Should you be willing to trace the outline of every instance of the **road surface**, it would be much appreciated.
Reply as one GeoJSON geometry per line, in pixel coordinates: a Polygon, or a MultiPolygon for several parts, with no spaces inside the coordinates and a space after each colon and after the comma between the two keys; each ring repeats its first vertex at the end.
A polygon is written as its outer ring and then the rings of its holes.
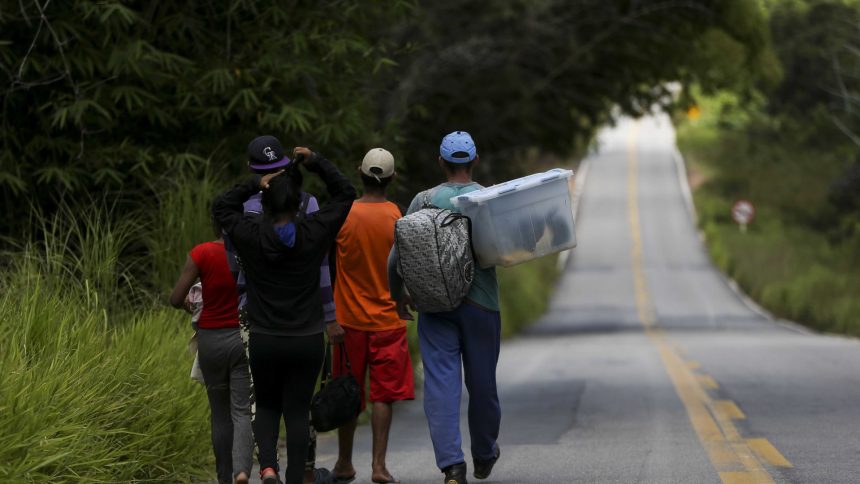
{"type": "MultiPolygon", "coordinates": [[[[503,419],[500,443],[503,454],[488,482],[507,483],[720,483],[765,482],[858,483],[860,474],[860,343],[853,339],[811,334],[793,325],[771,321],[742,301],[709,262],[692,223],[676,161],[673,130],[665,115],[625,121],[601,133],[599,151],[590,158],[578,218],[578,247],[573,251],[547,314],[524,334],[503,344],[498,376],[503,419]]],[[[405,483],[442,483],[442,476],[435,467],[420,400],[397,405],[388,460],[390,471],[405,483]]],[[[358,430],[356,462],[359,483],[370,482],[369,427],[358,430]]],[[[337,442],[332,434],[319,438],[319,465],[333,465],[337,442]]],[[[464,433],[464,448],[468,450],[468,432],[464,433]]]]}

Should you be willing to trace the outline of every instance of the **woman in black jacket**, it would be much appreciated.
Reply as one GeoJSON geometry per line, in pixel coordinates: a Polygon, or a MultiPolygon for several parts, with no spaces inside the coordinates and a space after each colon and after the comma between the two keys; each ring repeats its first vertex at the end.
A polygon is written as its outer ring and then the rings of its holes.
{"type": "Polygon", "coordinates": [[[294,148],[295,162],[288,166],[287,171],[254,178],[231,189],[217,198],[213,206],[213,215],[229,237],[240,259],[247,278],[247,317],[250,324],[249,354],[256,395],[255,437],[259,450],[261,477],[265,484],[278,482],[277,444],[280,418],[283,414],[287,432],[287,468],[284,481],[289,484],[301,484],[308,445],[308,417],[311,398],[324,355],[324,320],[319,292],[320,264],[335,240],[356,196],[355,189],[341,172],[329,161],[306,148],[294,148]],[[329,203],[316,212],[305,217],[296,217],[301,195],[293,182],[299,165],[321,177],[331,198],[329,203]],[[254,218],[243,216],[243,202],[262,189],[265,218],[254,218]]]}

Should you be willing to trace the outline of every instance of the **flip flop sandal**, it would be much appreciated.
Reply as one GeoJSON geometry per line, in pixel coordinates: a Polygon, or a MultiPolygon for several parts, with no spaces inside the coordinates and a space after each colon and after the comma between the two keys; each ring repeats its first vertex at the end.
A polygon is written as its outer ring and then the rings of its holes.
{"type": "Polygon", "coordinates": [[[315,468],[313,472],[314,472],[314,484],[327,484],[332,482],[332,476],[331,472],[327,469],[323,468],[315,468]]]}
{"type": "Polygon", "coordinates": [[[346,484],[350,483],[354,481],[356,477],[355,475],[347,477],[345,476],[335,476],[334,474],[330,474],[330,479],[326,483],[335,484],[346,484]]]}

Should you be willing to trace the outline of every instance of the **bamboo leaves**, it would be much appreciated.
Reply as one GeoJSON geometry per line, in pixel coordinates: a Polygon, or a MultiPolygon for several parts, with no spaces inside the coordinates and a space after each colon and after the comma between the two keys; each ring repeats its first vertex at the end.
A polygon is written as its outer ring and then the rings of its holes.
{"type": "MultiPolygon", "coordinates": [[[[173,169],[214,162],[241,170],[242,154],[249,139],[267,129],[288,144],[338,143],[324,148],[330,154],[364,149],[364,140],[379,137],[374,131],[374,110],[366,94],[372,76],[394,67],[394,60],[377,46],[376,26],[398,23],[403,5],[344,8],[340,2],[287,4],[271,0],[256,2],[233,1],[224,9],[180,2],[129,3],[116,1],[20,2],[0,0],[0,152],[8,152],[15,164],[0,164],[0,198],[27,190],[48,206],[55,190],[85,192],[109,187],[146,186],[146,177],[163,176],[173,169]],[[183,153],[215,153],[214,159],[184,156],[183,153]],[[108,169],[102,163],[109,157],[112,161],[108,169]]],[[[10,213],[4,222],[15,223],[24,213],[10,213]]]]}

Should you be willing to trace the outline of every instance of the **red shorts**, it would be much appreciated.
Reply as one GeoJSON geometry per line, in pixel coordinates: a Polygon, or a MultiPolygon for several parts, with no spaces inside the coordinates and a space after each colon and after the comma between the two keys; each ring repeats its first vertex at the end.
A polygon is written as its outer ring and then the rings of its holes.
{"type": "MultiPolygon", "coordinates": [[[[365,407],[365,389],[366,375],[369,367],[370,387],[369,401],[385,403],[414,399],[414,376],[408,347],[405,327],[386,331],[363,331],[344,327],[344,345],[348,354],[353,375],[359,383],[361,390],[362,411],[365,407]]],[[[336,345],[333,352],[332,369],[334,377],[346,373],[346,366],[342,359],[340,345],[336,345]]]]}

